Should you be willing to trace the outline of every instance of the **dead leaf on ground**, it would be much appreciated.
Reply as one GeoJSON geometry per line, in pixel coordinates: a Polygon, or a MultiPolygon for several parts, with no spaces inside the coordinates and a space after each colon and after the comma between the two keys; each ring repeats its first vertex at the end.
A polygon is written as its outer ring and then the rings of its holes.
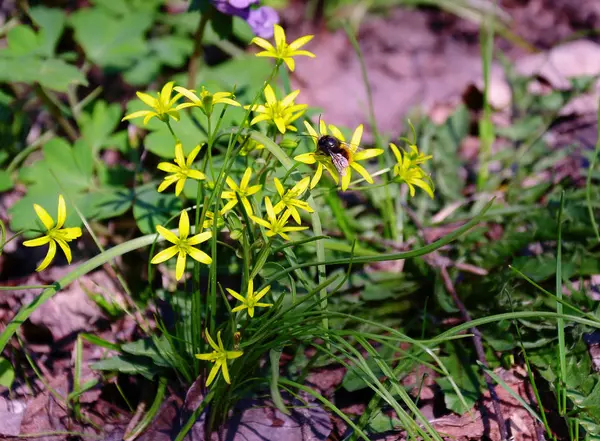
{"type": "MultiPolygon", "coordinates": [[[[495,441],[500,441],[500,434],[494,416],[493,405],[488,391],[483,392],[483,397],[480,401],[485,409],[485,416],[478,407],[472,410],[474,418],[468,414],[461,416],[453,414],[430,421],[434,427],[443,437],[459,441],[479,440],[485,438],[495,441]]],[[[514,441],[537,441],[535,420],[521,404],[501,386],[496,386],[496,391],[499,398],[502,411],[514,441]]],[[[525,400],[525,402],[530,402],[525,380],[526,375],[520,368],[507,371],[501,369],[495,370],[510,388],[525,400]]]]}

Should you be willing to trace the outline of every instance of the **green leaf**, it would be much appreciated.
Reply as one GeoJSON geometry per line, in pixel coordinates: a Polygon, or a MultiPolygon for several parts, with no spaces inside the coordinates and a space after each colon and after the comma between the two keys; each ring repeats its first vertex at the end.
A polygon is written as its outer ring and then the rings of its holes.
{"type": "Polygon", "coordinates": [[[74,191],[83,191],[92,188],[92,169],[91,164],[93,160],[90,149],[82,143],[77,143],[73,149],[66,141],[60,138],[55,138],[44,145],[43,150],[45,162],[51,175],[60,181],[62,187],[74,191]]]}
{"type": "Polygon", "coordinates": [[[30,15],[34,21],[39,26],[40,30],[38,35],[39,45],[39,53],[48,57],[54,56],[56,46],[64,29],[66,18],[65,12],[63,10],[55,8],[49,8],[42,6],[37,6],[30,9],[30,15]]]}
{"type": "Polygon", "coordinates": [[[117,17],[99,8],[80,9],[70,16],[70,23],[75,32],[75,38],[83,48],[89,59],[102,67],[109,67],[126,68],[138,58],[147,55],[148,48],[144,40],[144,34],[152,25],[153,17],[150,13],[138,11],[134,13],[117,17]]]}
{"type": "Polygon", "coordinates": [[[15,372],[13,367],[9,360],[5,359],[4,357],[0,357],[0,386],[6,387],[6,388],[10,389],[15,378],[15,372]]]}
{"type": "Polygon", "coordinates": [[[444,395],[444,400],[447,408],[452,411],[461,415],[469,411],[479,397],[481,392],[482,382],[478,368],[467,361],[461,360],[455,352],[447,357],[439,357],[448,370],[452,379],[457,385],[465,400],[467,408],[463,403],[452,386],[450,379],[446,377],[436,379],[437,384],[439,385],[444,395]]]}
{"type": "Polygon", "coordinates": [[[43,86],[56,91],[66,92],[70,84],[87,85],[87,81],[84,75],[80,72],[78,68],[65,62],[65,61],[57,59],[47,59],[49,60],[42,61],[38,75],[37,81],[43,86]]]}
{"type": "Polygon", "coordinates": [[[398,430],[402,428],[402,422],[398,419],[394,417],[386,415],[380,410],[369,420],[368,427],[368,431],[371,433],[380,433],[394,431],[398,430]]]}
{"type": "Polygon", "coordinates": [[[156,184],[150,183],[136,189],[136,193],[135,204],[133,208],[133,215],[136,220],[138,227],[143,234],[150,234],[156,232],[156,225],[165,225],[168,220],[180,210],[182,205],[181,200],[168,190],[162,193],[158,193],[156,184]]]}
{"type": "Polygon", "coordinates": [[[160,71],[160,61],[155,55],[149,55],[137,61],[132,68],[126,71],[123,76],[128,83],[135,86],[141,86],[150,83],[153,79],[157,77],[160,71]]]}
{"type": "Polygon", "coordinates": [[[117,372],[134,375],[141,375],[150,380],[151,380],[164,369],[155,365],[151,359],[143,357],[137,357],[129,355],[121,355],[113,357],[94,363],[90,367],[93,369],[117,372]]]}
{"type": "Polygon", "coordinates": [[[8,190],[12,188],[13,184],[11,176],[6,170],[0,170],[0,192],[3,192],[8,190]]]}
{"type": "Polygon", "coordinates": [[[108,146],[113,132],[120,122],[122,114],[121,106],[117,103],[113,104],[109,104],[105,101],[99,99],[95,104],[91,112],[81,114],[80,124],[82,136],[92,151],[94,157],[102,147],[108,146]]]}
{"type": "Polygon", "coordinates": [[[137,356],[150,358],[157,365],[165,367],[170,367],[171,365],[163,356],[162,354],[171,352],[171,347],[167,339],[163,335],[162,337],[153,339],[154,338],[146,338],[122,345],[121,349],[124,352],[137,356]]]}
{"type": "Polygon", "coordinates": [[[161,63],[174,68],[178,68],[184,65],[191,54],[193,50],[193,41],[187,38],[172,35],[154,39],[149,42],[150,48],[155,52],[158,59],[161,63]]]}
{"type": "Polygon", "coordinates": [[[18,25],[7,32],[7,45],[9,53],[13,56],[20,57],[34,54],[40,46],[37,34],[29,26],[23,25],[18,25]]]}

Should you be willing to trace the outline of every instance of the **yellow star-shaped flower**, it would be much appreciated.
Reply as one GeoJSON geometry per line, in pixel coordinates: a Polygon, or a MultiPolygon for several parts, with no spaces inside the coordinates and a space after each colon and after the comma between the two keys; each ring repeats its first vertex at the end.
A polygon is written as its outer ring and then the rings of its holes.
{"type": "Polygon", "coordinates": [[[196,354],[195,357],[201,360],[210,361],[214,363],[206,382],[206,387],[210,386],[220,370],[222,370],[223,376],[227,384],[231,384],[231,382],[227,365],[227,360],[239,358],[243,355],[243,351],[226,351],[221,338],[221,330],[217,334],[218,346],[210,336],[207,329],[205,332],[208,343],[213,349],[212,353],[196,354]]]}
{"type": "Polygon", "coordinates": [[[251,219],[258,224],[264,227],[268,230],[266,233],[267,237],[272,237],[278,235],[287,241],[291,238],[285,233],[296,231],[301,231],[306,229],[309,227],[294,227],[286,226],[291,213],[287,211],[278,218],[268,195],[265,199],[265,204],[267,215],[267,221],[256,216],[251,216],[251,219]]]}
{"type": "Polygon", "coordinates": [[[295,62],[293,57],[298,56],[306,56],[314,58],[314,54],[308,51],[299,49],[311,40],[315,36],[311,35],[303,36],[287,45],[285,32],[282,27],[276,24],[274,27],[274,37],[276,46],[275,47],[265,39],[258,37],[254,37],[251,43],[255,44],[265,50],[255,54],[259,57],[271,57],[285,62],[290,71],[294,71],[295,67],[295,62]]]}
{"type": "Polygon", "coordinates": [[[275,187],[281,199],[274,207],[275,214],[279,214],[285,207],[297,224],[301,224],[301,219],[298,210],[298,208],[313,214],[314,211],[307,202],[300,199],[307,189],[310,181],[310,177],[305,177],[292,188],[286,191],[278,178],[274,178],[275,187]]]}
{"type": "Polygon", "coordinates": [[[69,264],[71,263],[72,257],[71,251],[68,243],[82,235],[82,231],[80,227],[63,228],[66,218],[66,205],[63,196],[59,194],[58,205],[58,212],[56,225],[47,211],[38,204],[34,204],[34,210],[44,226],[47,230],[45,235],[35,239],[24,241],[23,245],[29,247],[34,247],[49,244],[49,248],[46,256],[36,270],[38,272],[44,270],[51,262],[56,254],[57,244],[62,250],[69,264]]]}
{"type": "Polygon", "coordinates": [[[235,291],[231,289],[227,288],[226,289],[231,295],[242,303],[242,304],[232,309],[232,312],[237,312],[246,309],[248,310],[248,314],[252,319],[254,316],[254,309],[257,307],[270,307],[274,304],[266,303],[259,303],[260,299],[266,295],[269,291],[271,287],[269,285],[256,294],[254,291],[253,279],[248,282],[247,298],[246,296],[245,298],[235,291]]]}
{"type": "Polygon", "coordinates": [[[191,256],[194,260],[207,265],[212,264],[212,258],[204,252],[194,247],[206,241],[212,237],[212,231],[200,233],[188,238],[190,227],[189,217],[186,210],[181,213],[179,224],[179,237],[162,226],[158,225],[156,227],[158,233],[174,245],[156,254],[151,261],[152,264],[159,264],[177,255],[176,270],[176,279],[180,280],[184,274],[187,255],[191,256]]]}
{"type": "MultiPolygon", "coordinates": [[[[270,85],[266,85],[264,91],[266,101],[264,105],[256,105],[252,107],[253,112],[261,113],[252,119],[250,124],[253,125],[261,121],[270,121],[274,123],[280,133],[285,134],[286,130],[297,131],[292,123],[305,113],[308,105],[304,104],[295,104],[294,101],[301,90],[297,90],[287,95],[283,100],[278,101],[274,92],[270,85]]],[[[246,110],[251,106],[245,106],[246,110]]]]}
{"type": "Polygon", "coordinates": [[[182,144],[179,141],[175,146],[175,164],[168,162],[162,162],[158,164],[157,168],[170,174],[166,176],[158,188],[158,192],[162,192],[171,185],[176,182],[175,193],[178,197],[184,187],[187,178],[198,180],[203,180],[207,177],[202,172],[190,168],[201,149],[200,145],[195,147],[186,159],[183,152],[182,144]]]}
{"type": "Polygon", "coordinates": [[[431,179],[421,168],[418,164],[422,163],[431,158],[432,156],[425,156],[419,153],[416,145],[411,145],[411,153],[401,152],[395,144],[390,143],[390,147],[398,163],[394,165],[393,172],[397,181],[406,183],[409,188],[410,196],[414,198],[415,192],[414,185],[422,189],[433,199],[434,193],[433,183],[431,179]]]}
{"type": "Polygon", "coordinates": [[[249,166],[245,171],[239,186],[237,184],[230,176],[226,177],[226,182],[231,191],[222,192],[221,198],[228,200],[228,201],[221,211],[223,213],[227,212],[237,205],[238,201],[241,201],[248,215],[252,217],[253,211],[252,206],[248,199],[248,197],[258,192],[262,187],[262,185],[249,186],[252,173],[252,170],[249,166]]]}
{"type": "Polygon", "coordinates": [[[211,115],[214,105],[219,104],[225,104],[240,107],[241,105],[236,101],[231,98],[233,94],[229,92],[219,92],[212,94],[202,87],[199,98],[194,92],[196,91],[187,89],[183,87],[178,86],[174,88],[179,94],[184,96],[192,102],[182,103],[175,108],[179,110],[190,107],[199,107],[207,116],[211,115]]]}
{"type": "Polygon", "coordinates": [[[321,178],[323,173],[323,169],[326,169],[334,180],[337,186],[339,179],[335,168],[330,157],[319,150],[317,146],[318,140],[321,136],[327,135],[328,131],[325,122],[321,118],[320,122],[319,133],[315,130],[311,124],[304,120],[304,125],[311,136],[313,140],[315,151],[295,156],[293,160],[310,165],[317,163],[317,169],[310,182],[310,188],[312,189],[317,185],[321,178]]]}
{"type": "Polygon", "coordinates": [[[146,125],[151,118],[156,117],[166,123],[170,117],[177,121],[180,119],[178,110],[174,106],[177,101],[182,95],[178,94],[171,98],[174,82],[168,82],[158,94],[156,98],[148,94],[141,92],[136,92],[136,96],[154,110],[145,110],[137,111],[125,116],[122,121],[128,120],[140,117],[144,117],[143,124],[146,125]]]}

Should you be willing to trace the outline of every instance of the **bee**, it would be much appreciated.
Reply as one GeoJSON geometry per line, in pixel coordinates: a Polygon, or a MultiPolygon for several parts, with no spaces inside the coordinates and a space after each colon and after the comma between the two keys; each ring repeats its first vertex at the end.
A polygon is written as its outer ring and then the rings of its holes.
{"type": "Polygon", "coordinates": [[[339,139],[331,135],[321,135],[317,141],[317,148],[321,153],[330,157],[333,164],[341,177],[345,176],[349,163],[351,155],[356,152],[359,146],[354,146],[339,139]]]}

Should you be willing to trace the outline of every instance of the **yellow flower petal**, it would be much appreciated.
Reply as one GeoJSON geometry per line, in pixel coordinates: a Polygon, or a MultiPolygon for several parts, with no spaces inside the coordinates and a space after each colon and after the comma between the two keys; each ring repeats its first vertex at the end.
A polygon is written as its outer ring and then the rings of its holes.
{"type": "Polygon", "coordinates": [[[51,239],[47,236],[43,236],[38,238],[30,240],[25,241],[21,244],[27,247],[32,247],[41,246],[47,244],[51,239]]]}
{"type": "Polygon", "coordinates": [[[37,273],[47,268],[53,259],[56,253],[56,245],[55,241],[51,240],[49,243],[49,248],[47,253],[44,259],[36,269],[37,273]]]}
{"type": "Polygon", "coordinates": [[[132,113],[123,117],[121,121],[125,121],[136,118],[146,116],[149,114],[153,114],[155,113],[148,110],[141,110],[132,113]]]}
{"type": "Polygon", "coordinates": [[[350,143],[353,146],[359,146],[360,144],[363,133],[363,126],[361,123],[355,130],[353,133],[350,143]]]}
{"type": "Polygon", "coordinates": [[[252,170],[249,166],[245,171],[241,181],[240,183],[240,187],[238,187],[242,190],[245,190],[249,184],[252,172],[252,170]]]}
{"type": "Polygon", "coordinates": [[[283,59],[284,62],[290,71],[293,72],[295,69],[295,61],[294,59],[290,57],[287,57],[283,59]]]}
{"type": "Polygon", "coordinates": [[[226,291],[233,297],[242,302],[246,302],[246,299],[238,293],[235,291],[229,288],[226,288],[226,291]]]}
{"type": "Polygon", "coordinates": [[[64,240],[60,239],[56,239],[57,244],[59,245],[63,252],[67,260],[68,264],[70,264],[72,260],[72,256],[70,248],[66,242],[64,240]]]}
{"type": "Polygon", "coordinates": [[[365,149],[355,153],[354,157],[354,161],[358,161],[372,158],[380,155],[385,151],[382,149],[378,149],[374,148],[372,149],[365,149]]]}
{"type": "Polygon", "coordinates": [[[34,204],[34,209],[38,217],[42,222],[45,228],[48,230],[52,229],[54,226],[54,221],[44,208],[37,204],[34,204]]]}
{"type": "Polygon", "coordinates": [[[274,91],[271,86],[268,83],[265,87],[264,91],[264,95],[268,104],[273,104],[277,102],[277,100],[274,91]]]}
{"type": "Polygon", "coordinates": [[[178,196],[179,196],[182,191],[183,191],[186,180],[186,178],[181,178],[177,180],[175,191],[175,195],[178,196]]]}
{"type": "Polygon", "coordinates": [[[175,244],[178,244],[180,240],[178,236],[177,236],[169,230],[160,225],[157,225],[156,228],[157,232],[168,241],[175,244]]]}
{"type": "Polygon", "coordinates": [[[190,228],[190,223],[188,214],[186,210],[184,210],[181,214],[179,222],[179,238],[182,239],[186,239],[189,234],[190,228]]]}
{"type": "Polygon", "coordinates": [[[311,180],[310,187],[312,189],[317,185],[320,180],[322,176],[323,168],[323,164],[319,163],[316,171],[315,174],[311,180]]]}
{"type": "Polygon", "coordinates": [[[204,264],[209,265],[212,263],[212,259],[209,255],[202,251],[196,248],[192,247],[190,247],[188,251],[190,256],[195,260],[199,262],[204,264]]]}
{"type": "Polygon", "coordinates": [[[179,280],[178,281],[182,278],[185,271],[186,261],[186,255],[183,251],[179,251],[176,264],[176,280],[179,280]]]}
{"type": "Polygon", "coordinates": [[[284,29],[279,25],[277,24],[275,25],[274,26],[274,40],[278,49],[284,47],[286,44],[286,37],[284,29]]]}
{"type": "Polygon", "coordinates": [[[259,37],[255,37],[251,40],[251,44],[255,44],[263,49],[268,52],[275,51],[274,47],[271,43],[264,39],[259,37]]]}
{"type": "Polygon", "coordinates": [[[310,165],[310,164],[314,164],[316,161],[315,154],[313,153],[305,153],[295,156],[294,159],[295,161],[310,165]]]}
{"type": "Polygon", "coordinates": [[[192,151],[189,155],[186,161],[186,163],[187,167],[191,167],[195,159],[199,153],[201,149],[201,145],[197,145],[192,151]]]}
{"type": "Polygon", "coordinates": [[[178,246],[174,245],[158,253],[152,258],[151,263],[154,264],[158,264],[170,259],[177,254],[178,250],[178,246]]]}
{"type": "Polygon", "coordinates": [[[177,86],[173,88],[179,93],[189,99],[193,104],[191,105],[194,105],[202,101],[200,99],[193,91],[180,86],[177,86]]]}
{"type": "Polygon", "coordinates": [[[341,186],[342,191],[346,191],[349,185],[351,179],[351,175],[350,170],[347,170],[346,174],[342,177],[341,186]]]}
{"type": "Polygon", "coordinates": [[[157,107],[157,99],[148,94],[141,92],[136,92],[137,97],[143,102],[150,107],[155,108],[157,107]]]}
{"type": "Polygon", "coordinates": [[[206,232],[200,233],[193,236],[187,240],[188,245],[192,245],[191,246],[199,244],[204,242],[210,239],[213,235],[212,231],[208,231],[206,232]]]}
{"type": "Polygon", "coordinates": [[[66,213],[66,206],[64,198],[62,195],[59,195],[58,204],[58,211],[56,228],[60,229],[63,226],[67,216],[66,213]]]}
{"type": "Polygon", "coordinates": [[[370,184],[373,184],[374,181],[366,169],[361,165],[355,162],[351,163],[350,166],[360,174],[361,174],[364,179],[370,184]]]}
{"type": "Polygon", "coordinates": [[[223,362],[222,360],[217,360],[211,370],[207,380],[206,385],[207,387],[210,386],[218,373],[220,369],[223,362]]]}
{"type": "Polygon", "coordinates": [[[306,44],[314,38],[314,35],[307,35],[297,39],[291,43],[289,44],[289,48],[295,51],[299,50],[298,49],[306,44]]]}

